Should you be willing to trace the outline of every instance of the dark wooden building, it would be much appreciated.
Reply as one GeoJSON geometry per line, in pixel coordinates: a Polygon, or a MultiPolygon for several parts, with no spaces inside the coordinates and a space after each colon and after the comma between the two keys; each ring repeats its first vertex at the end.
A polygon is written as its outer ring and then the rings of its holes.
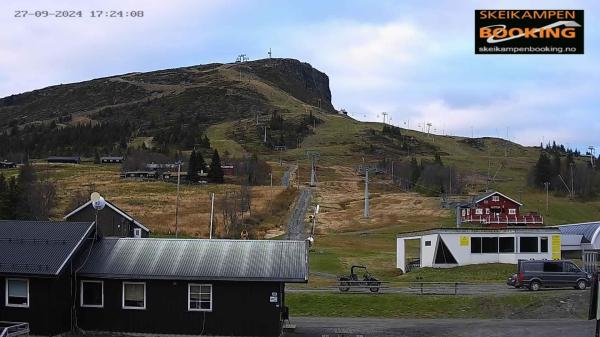
{"type": "Polygon", "coordinates": [[[56,335],[70,330],[72,325],[72,312],[74,288],[73,271],[79,267],[84,255],[88,253],[94,230],[93,223],[84,222],[21,221],[15,220],[0,221],[0,322],[28,322],[31,333],[37,335],[56,335]]]}
{"type": "Polygon", "coordinates": [[[46,159],[48,163],[71,163],[78,164],[82,161],[81,160],[79,156],[50,156],[46,159]]]}
{"type": "Polygon", "coordinates": [[[0,162],[0,169],[16,168],[16,164],[13,162],[9,162],[5,160],[0,162]]]}
{"type": "MultiPolygon", "coordinates": [[[[116,237],[127,237],[146,238],[149,236],[150,230],[140,222],[106,199],[106,205],[103,210],[97,211],[97,231],[99,236],[116,237]]],[[[96,211],[93,207],[90,200],[82,205],[68,214],[64,218],[65,221],[96,221],[96,211]]]]}
{"type": "Polygon", "coordinates": [[[107,156],[103,157],[100,157],[100,163],[105,164],[122,163],[124,159],[124,157],[122,156],[107,156]]]}
{"type": "Polygon", "coordinates": [[[121,178],[128,178],[147,179],[155,179],[158,177],[158,173],[155,171],[128,171],[121,174],[121,178]]]}
{"type": "Polygon", "coordinates": [[[78,319],[78,326],[84,330],[158,334],[224,335],[249,336],[277,336],[281,334],[283,321],[287,314],[285,303],[285,282],[304,283],[308,281],[307,242],[301,241],[267,240],[223,240],[102,238],[95,244],[89,259],[80,272],[78,319]]]}
{"type": "Polygon", "coordinates": [[[543,225],[543,217],[535,213],[522,214],[520,211],[521,203],[497,191],[492,191],[476,196],[468,203],[461,205],[457,208],[457,223],[470,223],[496,226],[519,225],[543,225]]]}

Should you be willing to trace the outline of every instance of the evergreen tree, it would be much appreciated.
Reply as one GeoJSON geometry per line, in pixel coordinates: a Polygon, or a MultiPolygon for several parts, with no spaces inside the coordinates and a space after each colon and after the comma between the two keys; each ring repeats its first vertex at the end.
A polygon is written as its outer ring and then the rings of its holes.
{"type": "Polygon", "coordinates": [[[224,181],[224,173],[221,167],[221,162],[218,151],[215,149],[213,153],[212,159],[209,170],[208,175],[212,182],[217,183],[223,183],[224,181]]]}
{"type": "Polygon", "coordinates": [[[421,168],[418,163],[415,157],[412,157],[410,165],[411,177],[411,185],[415,185],[418,180],[421,174],[421,168]]]}
{"type": "Polygon", "coordinates": [[[552,171],[552,175],[555,176],[559,175],[561,172],[561,156],[559,152],[557,151],[556,150],[553,154],[552,171]]]}
{"type": "Polygon", "coordinates": [[[197,156],[195,150],[193,150],[190,155],[188,163],[187,175],[187,179],[192,182],[198,182],[199,180],[198,171],[197,160],[197,156]]]}
{"type": "Polygon", "coordinates": [[[196,166],[198,171],[201,171],[206,173],[206,163],[203,157],[201,152],[197,152],[196,155],[196,166]]]}
{"type": "Polygon", "coordinates": [[[546,182],[550,182],[552,178],[552,166],[550,160],[545,151],[542,151],[538,160],[534,168],[534,182],[536,187],[542,186],[546,182]]]}

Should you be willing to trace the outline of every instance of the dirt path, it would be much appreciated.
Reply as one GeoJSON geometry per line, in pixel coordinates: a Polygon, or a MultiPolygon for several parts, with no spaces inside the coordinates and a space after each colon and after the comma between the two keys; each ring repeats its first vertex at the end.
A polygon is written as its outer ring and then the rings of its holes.
{"type": "Polygon", "coordinates": [[[305,226],[304,220],[306,212],[311,200],[311,189],[304,187],[300,189],[300,193],[296,202],[288,223],[288,228],[287,239],[292,240],[304,240],[305,236],[304,232],[305,226]]]}

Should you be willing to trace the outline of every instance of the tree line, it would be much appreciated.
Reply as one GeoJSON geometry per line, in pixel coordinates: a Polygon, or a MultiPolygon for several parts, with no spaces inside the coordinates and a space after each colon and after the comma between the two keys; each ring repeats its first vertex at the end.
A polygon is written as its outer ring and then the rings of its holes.
{"type": "Polygon", "coordinates": [[[548,190],[558,195],[565,196],[567,195],[583,199],[592,199],[600,196],[600,168],[596,165],[592,166],[591,161],[576,161],[575,158],[581,156],[579,151],[566,148],[553,142],[552,145],[541,146],[540,154],[536,163],[530,170],[527,179],[527,185],[543,191],[548,183],[548,190]]]}
{"type": "Polygon", "coordinates": [[[55,205],[56,189],[52,182],[39,178],[37,173],[32,166],[27,163],[24,165],[20,166],[18,175],[7,178],[0,172],[0,219],[40,220],[46,220],[50,217],[50,212],[55,205]]]}

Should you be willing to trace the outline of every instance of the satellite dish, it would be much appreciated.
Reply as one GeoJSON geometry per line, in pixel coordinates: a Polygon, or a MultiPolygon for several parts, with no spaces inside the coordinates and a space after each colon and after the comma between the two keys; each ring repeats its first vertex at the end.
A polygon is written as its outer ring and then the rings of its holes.
{"type": "Polygon", "coordinates": [[[90,197],[91,202],[94,209],[98,210],[102,210],[105,207],[106,203],[105,199],[98,193],[97,192],[93,192],[90,197]]]}

